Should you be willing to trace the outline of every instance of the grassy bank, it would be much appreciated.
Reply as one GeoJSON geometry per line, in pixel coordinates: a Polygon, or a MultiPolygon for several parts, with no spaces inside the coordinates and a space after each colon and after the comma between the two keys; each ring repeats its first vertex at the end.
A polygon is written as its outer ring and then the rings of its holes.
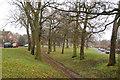
{"type": "Polygon", "coordinates": [[[109,55],[107,54],[101,54],[96,51],[92,49],[89,49],[85,50],[85,58],[84,60],[80,60],[79,51],[80,51],[78,48],[77,53],[78,51],[77,56],[79,57],[72,59],[72,57],[73,49],[71,48],[65,49],[65,53],[63,54],[61,54],[61,48],[57,48],[57,51],[55,52],[51,52],[53,53],[49,54],[49,56],[61,63],[63,64],[67,67],[73,70],[78,73],[82,76],[86,78],[114,78],[118,77],[117,70],[118,72],[118,68],[117,64],[116,66],[109,66],[111,67],[106,66],[108,63],[109,55]]]}
{"type": "Polygon", "coordinates": [[[43,62],[38,61],[34,59],[34,56],[30,55],[30,52],[26,50],[28,49],[26,48],[5,48],[7,49],[2,49],[2,77],[5,78],[61,78],[66,77],[62,71],[57,71],[53,68],[47,64],[43,62]]]}

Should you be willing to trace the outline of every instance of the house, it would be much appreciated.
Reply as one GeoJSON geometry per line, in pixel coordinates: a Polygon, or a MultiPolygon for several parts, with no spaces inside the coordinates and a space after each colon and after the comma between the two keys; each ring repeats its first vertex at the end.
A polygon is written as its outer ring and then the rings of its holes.
{"type": "Polygon", "coordinates": [[[4,28],[3,31],[0,31],[0,40],[2,40],[2,42],[14,42],[14,37],[12,33],[13,32],[8,31],[4,31],[4,28]]]}

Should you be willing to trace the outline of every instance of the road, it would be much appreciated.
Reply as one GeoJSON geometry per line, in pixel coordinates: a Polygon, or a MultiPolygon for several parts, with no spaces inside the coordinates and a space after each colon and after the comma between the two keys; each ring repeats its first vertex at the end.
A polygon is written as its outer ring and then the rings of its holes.
{"type": "Polygon", "coordinates": [[[106,53],[101,51],[96,48],[91,48],[102,54],[106,54],[106,53]]]}
{"type": "MultiPolygon", "coordinates": [[[[91,48],[102,54],[106,54],[106,52],[103,52],[99,50],[96,48],[91,48]]],[[[118,55],[117,53],[116,55],[118,55]]],[[[120,57],[120,54],[119,55],[120,57]]]]}

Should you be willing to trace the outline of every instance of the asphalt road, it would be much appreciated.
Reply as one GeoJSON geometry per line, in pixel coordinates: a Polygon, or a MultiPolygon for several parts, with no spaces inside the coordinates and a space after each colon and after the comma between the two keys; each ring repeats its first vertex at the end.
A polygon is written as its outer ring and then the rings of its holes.
{"type": "Polygon", "coordinates": [[[96,48],[91,48],[102,54],[106,54],[106,52],[103,52],[99,50],[96,48]]]}
{"type": "MultiPolygon", "coordinates": [[[[96,48],[91,48],[102,54],[106,54],[106,52],[103,52],[99,50],[96,48]]],[[[118,55],[117,53],[116,55],[118,55]]],[[[119,55],[120,57],[120,54],[119,55]]]]}

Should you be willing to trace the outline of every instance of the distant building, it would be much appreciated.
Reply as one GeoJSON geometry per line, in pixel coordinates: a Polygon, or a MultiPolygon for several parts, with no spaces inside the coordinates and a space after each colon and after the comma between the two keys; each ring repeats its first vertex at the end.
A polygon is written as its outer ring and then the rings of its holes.
{"type": "Polygon", "coordinates": [[[0,39],[4,40],[3,41],[3,42],[12,41],[13,42],[14,41],[13,38],[13,34],[9,31],[4,31],[4,28],[3,31],[0,31],[0,39]]]}
{"type": "Polygon", "coordinates": [[[5,42],[17,42],[20,34],[16,33],[17,34],[14,34],[10,31],[5,31],[4,28],[1,32],[0,30],[0,44],[4,43],[5,42]]]}

